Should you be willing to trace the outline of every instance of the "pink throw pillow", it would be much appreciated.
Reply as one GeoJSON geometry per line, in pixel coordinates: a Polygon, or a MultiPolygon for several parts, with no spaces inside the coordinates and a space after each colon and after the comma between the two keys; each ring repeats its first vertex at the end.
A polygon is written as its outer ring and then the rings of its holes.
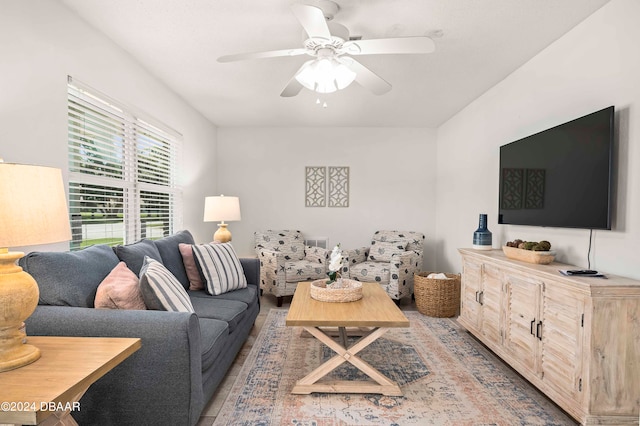
{"type": "Polygon", "coordinates": [[[119,262],[116,266],[98,286],[94,303],[95,308],[102,309],[146,310],[146,306],[143,299],[139,285],[139,279],[127,266],[125,262],[119,262]]]}
{"type": "Polygon", "coordinates": [[[194,258],[192,245],[183,243],[179,243],[179,250],[182,256],[183,262],[188,279],[189,279],[190,285],[189,290],[204,290],[204,284],[201,278],[194,258]]]}

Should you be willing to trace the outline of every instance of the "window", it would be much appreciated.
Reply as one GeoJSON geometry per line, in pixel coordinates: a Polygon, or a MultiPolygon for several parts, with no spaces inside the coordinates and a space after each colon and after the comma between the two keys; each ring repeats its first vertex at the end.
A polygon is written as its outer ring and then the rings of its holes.
{"type": "Polygon", "coordinates": [[[73,237],[70,249],[77,250],[93,244],[107,244],[111,245],[131,243],[141,238],[156,239],[172,233],[182,226],[181,211],[182,194],[176,180],[181,135],[150,119],[139,114],[69,77],[68,86],[68,144],[69,166],[69,209],[73,237]]]}

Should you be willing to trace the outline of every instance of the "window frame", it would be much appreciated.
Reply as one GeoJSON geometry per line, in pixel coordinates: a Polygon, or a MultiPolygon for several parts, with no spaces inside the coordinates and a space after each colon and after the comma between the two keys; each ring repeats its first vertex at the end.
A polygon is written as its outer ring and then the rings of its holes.
{"type": "Polygon", "coordinates": [[[122,191],[122,199],[116,198],[114,212],[122,211],[122,238],[104,242],[110,245],[129,244],[144,238],[155,239],[161,236],[147,235],[147,220],[142,209],[145,204],[156,208],[163,236],[169,235],[182,228],[182,204],[183,194],[178,178],[182,155],[183,138],[181,134],[143,112],[123,104],[68,75],[67,87],[68,163],[69,212],[73,238],[70,245],[70,250],[80,250],[92,239],[85,238],[84,225],[91,223],[88,218],[92,218],[94,224],[120,223],[119,213],[107,214],[95,220],[96,214],[82,211],[96,208],[86,206],[90,203],[81,199],[85,195],[97,200],[102,192],[105,199],[117,189],[122,191]]]}

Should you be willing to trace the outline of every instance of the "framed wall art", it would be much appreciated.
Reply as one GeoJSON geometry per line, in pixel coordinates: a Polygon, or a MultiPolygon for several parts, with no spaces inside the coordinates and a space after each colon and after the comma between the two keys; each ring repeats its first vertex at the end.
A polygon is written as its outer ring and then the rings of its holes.
{"type": "Polygon", "coordinates": [[[305,170],[305,207],[326,207],[326,167],[307,166],[305,170]]]}
{"type": "Polygon", "coordinates": [[[349,207],[349,167],[341,166],[343,167],[336,167],[330,166],[328,169],[328,181],[329,185],[328,194],[328,207],[349,207]]]}

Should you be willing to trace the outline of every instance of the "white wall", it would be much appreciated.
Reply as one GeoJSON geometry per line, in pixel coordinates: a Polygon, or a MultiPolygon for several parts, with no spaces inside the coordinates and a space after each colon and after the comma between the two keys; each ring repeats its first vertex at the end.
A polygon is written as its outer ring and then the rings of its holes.
{"type": "MultiPolygon", "coordinates": [[[[300,229],[305,236],[327,236],[331,245],[340,243],[344,249],[370,245],[370,238],[376,230],[387,229],[414,230],[426,233],[425,267],[435,267],[435,186],[436,154],[435,131],[430,129],[388,128],[218,128],[218,178],[220,191],[226,195],[236,195],[240,197],[242,221],[230,223],[234,246],[240,254],[253,254],[253,233],[258,230],[271,229],[300,229]],[[305,207],[305,166],[350,166],[350,199],[348,208],[305,207]]],[[[216,223],[210,223],[210,233],[216,232],[216,223]]]]}
{"type": "Polygon", "coordinates": [[[184,187],[184,227],[193,231],[197,241],[209,241],[217,226],[202,222],[203,197],[221,192],[241,197],[243,221],[229,224],[239,253],[251,255],[253,231],[268,228],[298,228],[308,236],[329,237],[331,245],[340,242],[347,248],[366,245],[375,229],[401,228],[422,231],[427,235],[425,268],[451,272],[459,270],[457,247],[468,247],[480,213],[488,213],[496,247],[510,238],[549,239],[558,251],[558,260],[586,267],[589,231],[497,225],[498,169],[498,146],[609,105],[616,105],[617,147],[617,199],[613,231],[596,231],[592,268],[640,279],[636,250],[640,242],[640,197],[638,136],[640,129],[640,56],[637,46],[640,32],[634,18],[640,15],[640,2],[629,0],[612,1],[441,126],[437,132],[429,129],[385,128],[226,128],[217,129],[118,47],[57,2],[42,0],[2,0],[0,20],[0,156],[6,161],[50,165],[67,171],[66,80],[68,74],[119,100],[146,112],[182,133],[185,141],[182,179],[184,187]],[[349,208],[304,208],[304,166],[350,166],[351,199],[349,208]]]}
{"type": "Polygon", "coordinates": [[[638,248],[640,244],[640,57],[640,26],[636,23],[640,13],[640,3],[636,0],[613,0],[463,110],[438,129],[437,218],[437,239],[442,242],[436,255],[439,269],[460,270],[460,262],[456,247],[470,247],[480,213],[489,213],[489,229],[493,232],[495,248],[509,240],[519,238],[530,240],[549,239],[557,251],[559,261],[586,267],[589,238],[589,230],[527,227],[497,224],[498,192],[499,146],[610,105],[616,106],[617,180],[617,198],[612,231],[595,231],[591,267],[614,274],[640,279],[638,248]]]}
{"type": "MultiPolygon", "coordinates": [[[[183,134],[184,138],[184,162],[181,178],[184,189],[184,227],[191,230],[198,240],[207,240],[208,231],[201,218],[205,194],[216,185],[214,173],[216,129],[213,125],[137,63],[134,59],[108,39],[88,26],[73,13],[57,2],[45,0],[2,0],[0,14],[0,121],[0,155],[5,161],[46,165],[61,168],[66,178],[67,172],[67,74],[120,101],[145,112],[183,134]]],[[[68,244],[59,244],[46,249],[68,249],[68,244]]],[[[30,247],[23,250],[44,249],[44,247],[30,247]]]]}

